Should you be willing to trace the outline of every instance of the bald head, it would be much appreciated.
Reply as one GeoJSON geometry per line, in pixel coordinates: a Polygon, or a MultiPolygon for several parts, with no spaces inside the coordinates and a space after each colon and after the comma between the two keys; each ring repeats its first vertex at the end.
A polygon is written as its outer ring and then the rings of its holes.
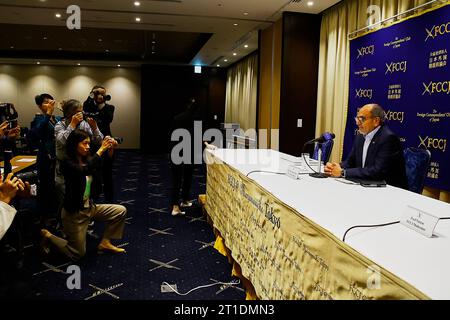
{"type": "Polygon", "coordinates": [[[375,129],[383,124],[384,120],[384,111],[380,105],[376,104],[367,104],[360,109],[356,118],[356,122],[358,126],[359,132],[364,135],[368,134],[375,129]]]}
{"type": "Polygon", "coordinates": [[[379,118],[380,120],[380,125],[384,123],[385,113],[383,109],[380,105],[376,104],[368,104],[363,107],[363,108],[367,108],[367,109],[371,114],[373,118],[379,118]]]}

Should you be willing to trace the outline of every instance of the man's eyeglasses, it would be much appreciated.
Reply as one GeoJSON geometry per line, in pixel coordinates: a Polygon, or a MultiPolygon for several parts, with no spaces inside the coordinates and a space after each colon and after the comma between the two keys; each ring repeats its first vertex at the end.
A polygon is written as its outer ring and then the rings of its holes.
{"type": "Polygon", "coordinates": [[[373,118],[373,117],[358,116],[354,118],[356,122],[360,122],[363,123],[367,120],[373,118]]]}

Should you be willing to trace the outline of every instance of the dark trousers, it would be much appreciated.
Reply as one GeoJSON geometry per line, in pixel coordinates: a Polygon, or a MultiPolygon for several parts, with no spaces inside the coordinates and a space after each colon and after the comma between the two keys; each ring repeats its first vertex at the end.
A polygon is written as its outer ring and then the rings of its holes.
{"type": "Polygon", "coordinates": [[[171,167],[172,171],[173,188],[172,189],[171,202],[172,206],[180,204],[180,191],[181,193],[181,201],[188,201],[190,196],[190,190],[192,182],[194,165],[190,164],[184,164],[176,165],[172,163],[171,167]]]}
{"type": "Polygon", "coordinates": [[[54,219],[58,222],[60,222],[60,218],[58,215],[58,203],[55,197],[56,192],[55,185],[55,168],[56,160],[45,160],[39,159],[37,166],[38,176],[39,182],[37,190],[37,204],[41,226],[48,226],[50,220],[54,219]]]}
{"type": "Polygon", "coordinates": [[[106,203],[114,203],[114,195],[113,174],[113,165],[114,157],[104,156],[103,159],[102,171],[102,175],[103,191],[106,203]]]}

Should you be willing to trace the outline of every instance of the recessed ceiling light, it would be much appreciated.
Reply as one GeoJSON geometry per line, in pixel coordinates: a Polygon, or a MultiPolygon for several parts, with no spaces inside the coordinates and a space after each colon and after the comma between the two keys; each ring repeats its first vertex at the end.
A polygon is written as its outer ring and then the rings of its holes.
{"type": "Polygon", "coordinates": [[[250,14],[248,12],[244,12],[244,13],[242,14],[246,16],[250,14]]]}
{"type": "Polygon", "coordinates": [[[233,53],[233,56],[236,56],[237,54],[238,53],[233,53]]]}
{"type": "Polygon", "coordinates": [[[217,64],[217,67],[220,67],[220,64],[217,64]]]}
{"type": "Polygon", "coordinates": [[[82,63],[77,63],[78,66],[82,65],[80,64],[82,63]]]}
{"type": "Polygon", "coordinates": [[[314,4],[314,2],[312,1],[308,1],[307,4],[309,6],[313,6],[314,4]]]}
{"type": "Polygon", "coordinates": [[[141,18],[140,17],[136,17],[135,20],[137,22],[141,22],[141,18]]]}
{"type": "Polygon", "coordinates": [[[247,43],[246,45],[244,45],[245,48],[249,48],[248,47],[247,43]]]}
{"type": "Polygon", "coordinates": [[[109,49],[105,49],[105,52],[109,53],[107,52],[111,51],[109,49]]]}
{"type": "Polygon", "coordinates": [[[99,37],[98,42],[102,42],[103,40],[104,39],[100,38],[99,37]]]}
{"type": "Polygon", "coordinates": [[[228,62],[228,59],[224,59],[224,62],[228,62]]]}
{"type": "Polygon", "coordinates": [[[40,65],[40,62],[39,61],[35,64],[40,65]]]}
{"type": "Polygon", "coordinates": [[[134,4],[136,6],[140,6],[141,3],[139,1],[135,1],[134,4]]]}
{"type": "Polygon", "coordinates": [[[235,23],[232,25],[237,26],[238,26],[238,23],[235,23]]]}
{"type": "Polygon", "coordinates": [[[55,16],[56,18],[60,18],[63,16],[59,13],[56,13],[55,16]]]}
{"type": "Polygon", "coordinates": [[[116,66],[120,68],[122,66],[119,64],[116,66]]]}

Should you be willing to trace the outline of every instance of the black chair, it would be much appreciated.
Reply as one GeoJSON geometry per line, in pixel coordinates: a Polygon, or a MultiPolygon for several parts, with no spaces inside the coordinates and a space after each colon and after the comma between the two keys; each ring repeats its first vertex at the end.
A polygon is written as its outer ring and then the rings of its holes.
{"type": "Polygon", "coordinates": [[[429,150],[415,148],[411,147],[404,150],[404,154],[406,170],[406,174],[408,183],[408,187],[410,191],[420,194],[423,192],[424,187],[425,179],[427,175],[431,159],[431,154],[429,150]]]}

